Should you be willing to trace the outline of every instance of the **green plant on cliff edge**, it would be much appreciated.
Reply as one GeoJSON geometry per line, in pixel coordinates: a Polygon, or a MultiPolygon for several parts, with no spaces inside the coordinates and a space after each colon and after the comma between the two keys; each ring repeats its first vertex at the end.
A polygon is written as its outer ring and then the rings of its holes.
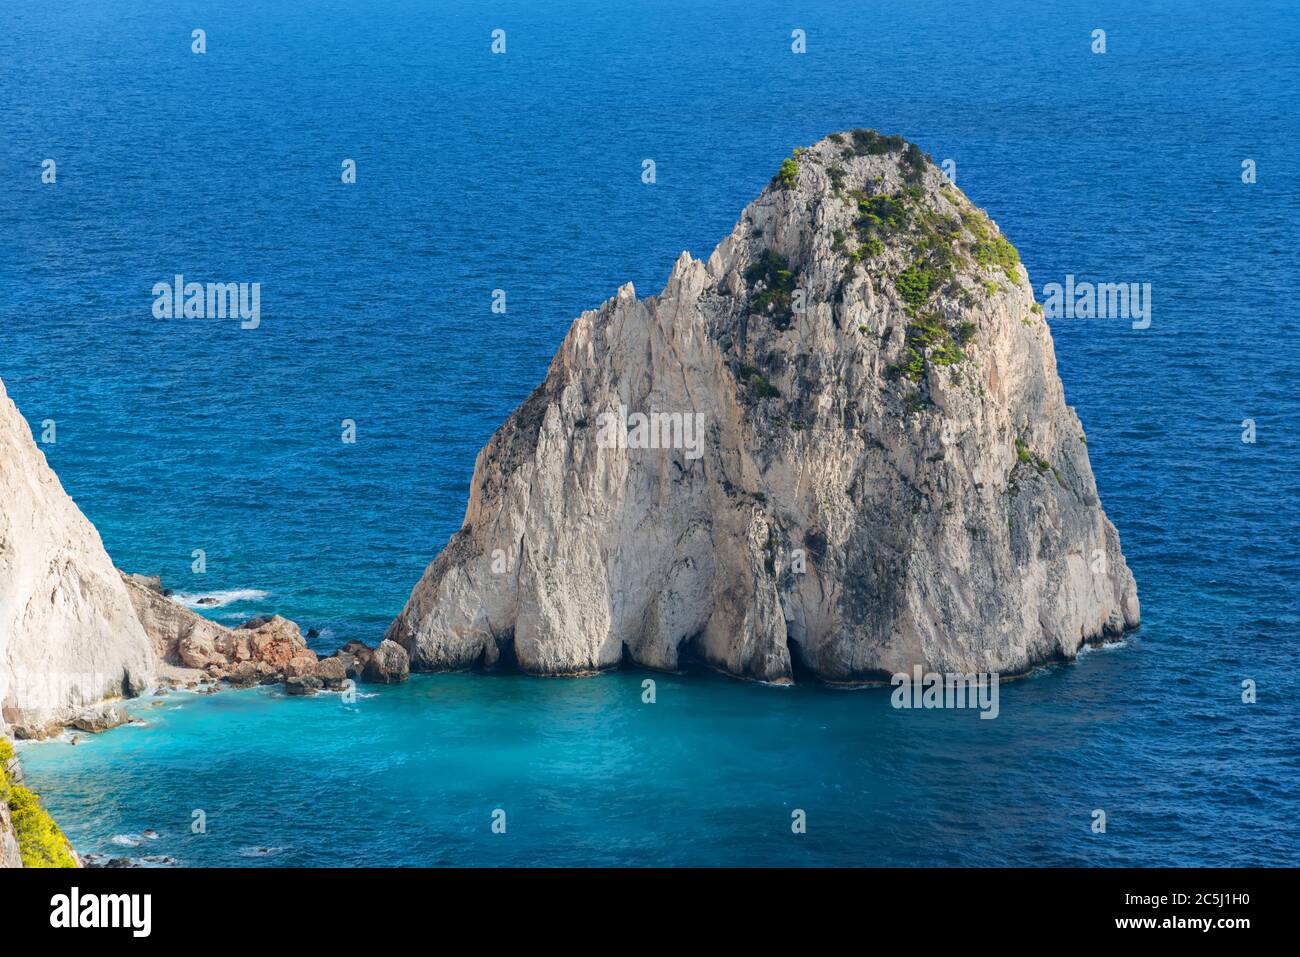
{"type": "Polygon", "coordinates": [[[781,165],[778,174],[780,180],[785,188],[793,188],[796,184],[799,172],[799,166],[796,160],[792,157],[784,160],[781,165]]]}
{"type": "Polygon", "coordinates": [[[852,153],[860,156],[865,155],[882,155],[904,149],[907,144],[903,137],[897,135],[891,136],[884,136],[874,130],[866,129],[856,129],[851,132],[852,140],[852,153]]]}
{"type": "Polygon", "coordinates": [[[23,865],[30,868],[49,867],[77,867],[66,837],[41,804],[37,795],[28,788],[12,784],[5,765],[15,756],[12,744],[6,739],[0,737],[0,797],[8,806],[23,865]]]}
{"type": "Polygon", "coordinates": [[[76,867],[67,839],[42,805],[35,793],[24,787],[13,787],[8,802],[24,866],[32,868],[43,867],[76,867]]]}
{"type": "Polygon", "coordinates": [[[927,158],[926,154],[914,143],[908,143],[904,149],[900,165],[906,182],[910,184],[917,184],[921,182],[923,175],[927,158]]]}
{"type": "Polygon", "coordinates": [[[962,214],[962,223],[974,238],[972,254],[977,264],[984,268],[998,268],[1014,283],[1019,284],[1019,279],[1016,269],[1020,262],[1018,251],[1005,237],[992,231],[990,221],[981,213],[974,210],[965,210],[962,214]]]}

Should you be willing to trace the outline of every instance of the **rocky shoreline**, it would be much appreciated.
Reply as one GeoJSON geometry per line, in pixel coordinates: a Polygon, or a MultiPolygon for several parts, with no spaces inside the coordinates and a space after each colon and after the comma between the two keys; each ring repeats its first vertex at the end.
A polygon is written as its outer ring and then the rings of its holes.
{"type": "MultiPolygon", "coordinates": [[[[287,695],[301,696],[346,689],[350,682],[397,683],[409,677],[409,661],[403,648],[390,641],[375,648],[353,640],[323,658],[309,648],[297,623],[277,615],[255,617],[228,628],[191,610],[172,599],[158,577],[122,574],[129,596],[157,658],[153,680],[141,693],[159,689],[215,690],[220,686],[247,688],[263,685],[281,685],[287,695]]],[[[8,726],[15,739],[44,739],[68,730],[98,734],[131,721],[121,705],[126,695],[63,713],[47,721],[18,720],[8,726]]]]}
{"type": "Polygon", "coordinates": [[[409,676],[409,663],[405,649],[390,641],[373,648],[354,640],[325,658],[309,648],[297,624],[277,615],[255,618],[229,629],[179,604],[158,578],[124,574],[114,567],[96,530],[66,493],[0,381],[0,798],[0,866],[80,866],[80,860],[33,792],[24,787],[11,738],[47,738],[65,731],[100,733],[132,720],[119,702],[156,690],[185,688],[212,692],[219,688],[279,684],[289,696],[346,690],[352,682],[395,683],[409,676]]]}
{"type": "Polygon", "coordinates": [[[122,574],[128,593],[159,663],[159,685],[166,687],[191,687],[204,681],[221,681],[236,688],[280,683],[290,695],[308,695],[323,690],[342,690],[349,680],[390,684],[404,680],[409,674],[409,661],[404,650],[392,642],[374,648],[353,640],[324,658],[309,648],[298,624],[278,615],[254,617],[233,628],[223,626],[175,602],[159,578],[122,574]]]}
{"type": "MultiPolygon", "coordinates": [[[[389,641],[375,648],[353,640],[324,658],[309,648],[297,624],[278,615],[254,617],[233,628],[224,627],[174,601],[158,577],[121,574],[157,658],[155,681],[141,692],[163,694],[178,690],[214,694],[223,686],[238,689],[279,684],[286,695],[303,696],[329,691],[346,692],[357,682],[392,684],[406,680],[410,666],[404,649],[389,641]]],[[[118,699],[111,699],[63,713],[48,721],[0,725],[0,867],[47,866],[107,867],[113,868],[174,866],[176,862],[163,854],[136,858],[97,854],[80,856],[46,812],[35,795],[24,789],[28,820],[16,824],[7,798],[23,784],[22,770],[9,739],[44,739],[69,731],[95,735],[140,720],[131,717],[118,699]],[[33,849],[39,839],[49,846],[33,849]]]]}

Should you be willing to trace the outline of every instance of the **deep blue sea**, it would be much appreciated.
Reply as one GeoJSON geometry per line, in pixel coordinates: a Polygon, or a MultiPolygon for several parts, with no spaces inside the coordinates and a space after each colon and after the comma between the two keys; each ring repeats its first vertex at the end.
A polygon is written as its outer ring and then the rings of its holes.
{"type": "Polygon", "coordinates": [[[141,703],[147,726],[22,748],[27,774],[82,852],[170,856],[187,865],[530,864],[1300,865],[1300,648],[1300,416],[1295,291],[1300,269],[1300,10],[1292,0],[1014,3],[1003,0],[457,3],[341,0],[211,4],[150,0],[0,4],[0,377],[36,431],[57,424],[47,456],[122,568],[159,575],[180,593],[222,595],[218,619],[275,610],[319,630],[322,652],[350,638],[376,642],[426,565],[461,522],[476,451],[539,380],[571,320],[631,279],[642,296],[658,292],[682,249],[704,258],[794,147],[860,125],[903,134],[956,168],[957,183],[1016,243],[1037,291],[1071,273],[1081,280],[1152,283],[1152,324],[1066,319],[1052,324],[1061,377],[1085,427],[1101,497],[1139,584],[1144,625],[1124,643],[1002,688],[1000,716],[892,710],[887,689],[767,688],[704,673],[657,677],[657,703],[643,705],[638,671],[577,680],[439,674],[376,690],[347,705],[336,695],[289,700],[268,689],[141,703]],[[154,318],[152,286],[180,272],[190,280],[260,282],[261,327],[245,331],[236,320],[154,318]],[[207,834],[190,833],[192,811],[206,811],[207,834]],[[506,54],[491,54],[492,30],[506,30],[506,54]],[[806,30],[807,53],[790,52],[793,29],[806,30]],[[357,443],[340,442],[342,420],[356,421],[357,443]],[[793,810],[807,812],[807,834],[791,833],[793,810]],[[193,29],[206,30],[206,54],[191,53],[193,29]],[[343,160],[356,161],[357,183],[341,183],[343,160]],[[642,160],[655,160],[657,183],[641,182],[642,160]],[[506,290],[507,313],[492,312],[492,290],[506,290]],[[1257,703],[1242,703],[1242,680],[1256,681],[1257,703]],[[57,182],[41,183],[43,160],[56,161],[57,182]],[[206,574],[191,573],[193,550],[206,552],[206,574]],[[506,834],[490,830],[496,808],[507,812],[506,834]],[[1092,53],[1094,29],[1106,30],[1106,53],[1092,53]]]}

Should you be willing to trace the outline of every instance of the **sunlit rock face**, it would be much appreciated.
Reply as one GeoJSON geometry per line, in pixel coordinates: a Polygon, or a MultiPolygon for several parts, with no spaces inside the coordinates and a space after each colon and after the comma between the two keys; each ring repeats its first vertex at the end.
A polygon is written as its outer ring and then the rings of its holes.
{"type": "Polygon", "coordinates": [[[542,382],[478,455],[464,524],[424,574],[388,633],[423,670],[515,665],[536,674],[577,674],[612,667],[625,660],[671,670],[688,656],[737,676],[782,683],[798,672],[837,682],[873,680],[920,665],[942,671],[1020,673],[1042,662],[1074,657],[1082,644],[1139,624],[1136,586],[1096,494],[1083,428],[1064,398],[1048,329],[1015,249],[915,146],[865,130],[831,136],[791,157],[706,262],[681,254],[662,293],[640,300],[630,284],[573,323],[542,382]]]}
{"type": "Polygon", "coordinates": [[[31,431],[0,383],[0,714],[19,736],[37,736],[70,722],[80,711],[108,699],[138,694],[153,681],[155,662],[150,643],[133,609],[122,580],[105,551],[97,531],[68,496],[35,443],[31,431]]]}

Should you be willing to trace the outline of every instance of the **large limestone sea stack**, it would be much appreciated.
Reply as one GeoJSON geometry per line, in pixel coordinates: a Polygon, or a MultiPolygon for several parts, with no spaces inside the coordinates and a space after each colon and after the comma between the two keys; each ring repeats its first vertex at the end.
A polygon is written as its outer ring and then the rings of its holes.
{"type": "Polygon", "coordinates": [[[832,136],[792,156],[705,263],[682,254],[661,295],[639,300],[631,285],[573,323],[543,382],[500,428],[478,456],[464,524],[421,578],[387,636],[406,648],[416,670],[462,669],[515,663],[530,674],[581,674],[631,662],[671,670],[689,656],[736,676],[780,682],[803,670],[829,682],[871,681],[919,665],[939,671],[1021,673],[1041,662],[1073,658],[1085,641],[1121,634],[1140,620],[1136,586],[1096,494],[1083,427],[1063,396],[1050,333],[1015,249],[913,144],[863,130],[832,136]]]}

